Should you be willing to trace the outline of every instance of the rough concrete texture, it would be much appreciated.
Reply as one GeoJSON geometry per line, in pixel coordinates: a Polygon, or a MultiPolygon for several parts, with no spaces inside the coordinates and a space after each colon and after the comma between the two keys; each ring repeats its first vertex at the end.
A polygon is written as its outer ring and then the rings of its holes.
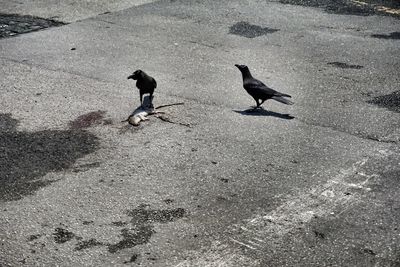
{"type": "Polygon", "coordinates": [[[64,1],[50,0],[0,0],[1,11],[4,13],[27,15],[36,16],[48,19],[52,19],[64,22],[72,22],[85,19],[99,14],[108,13],[152,2],[152,0],[116,0],[111,1],[103,0],[85,0],[81,1],[71,0],[64,1]]]}
{"type": "MultiPolygon", "coordinates": [[[[63,26],[50,28],[0,40],[0,156],[1,166],[0,266],[207,266],[396,266],[400,264],[400,207],[398,186],[400,166],[400,118],[398,108],[400,46],[396,38],[400,23],[396,16],[385,16],[375,12],[363,16],[338,14],[316,7],[283,4],[275,1],[177,1],[151,2],[92,17],[63,26]],[[158,81],[154,102],[155,106],[181,102],[185,105],[165,107],[164,120],[152,117],[137,128],[122,122],[138,105],[138,92],[127,76],[140,67],[158,81]],[[245,112],[253,102],[243,89],[240,74],[233,64],[247,64],[254,76],[277,90],[290,94],[296,105],[288,106],[267,100],[264,111],[245,112]]],[[[61,14],[48,8],[48,14],[30,13],[47,18],[61,14]]],[[[9,13],[25,13],[10,6],[9,13]]],[[[88,17],[100,12],[81,11],[88,17]]],[[[62,13],[70,16],[69,8],[61,8],[62,13]]],[[[78,17],[61,21],[77,21],[78,17]]]]}

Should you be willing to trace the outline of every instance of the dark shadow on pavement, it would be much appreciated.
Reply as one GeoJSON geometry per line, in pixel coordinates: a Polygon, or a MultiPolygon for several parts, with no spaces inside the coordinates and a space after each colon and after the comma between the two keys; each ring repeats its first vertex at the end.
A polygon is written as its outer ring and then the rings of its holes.
{"type": "Polygon", "coordinates": [[[282,119],[286,119],[290,120],[295,118],[295,117],[289,114],[284,114],[266,110],[262,108],[256,108],[258,109],[251,108],[250,109],[242,110],[233,110],[233,111],[242,115],[251,116],[269,116],[278,118],[282,119]]]}
{"type": "Polygon", "coordinates": [[[22,199],[24,196],[31,195],[41,188],[49,185],[55,181],[50,179],[43,178],[47,173],[65,171],[72,168],[77,160],[99,149],[100,141],[98,137],[91,133],[81,129],[52,130],[30,131],[22,131],[18,129],[19,121],[13,118],[11,114],[0,113],[0,203],[22,199]]]}

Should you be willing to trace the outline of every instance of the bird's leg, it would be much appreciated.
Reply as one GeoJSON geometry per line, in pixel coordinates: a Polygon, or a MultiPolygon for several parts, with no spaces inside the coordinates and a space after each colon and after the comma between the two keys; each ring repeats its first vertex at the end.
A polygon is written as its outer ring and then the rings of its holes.
{"type": "Polygon", "coordinates": [[[254,99],[256,98],[253,99],[256,101],[256,106],[251,106],[251,109],[246,110],[246,112],[253,112],[257,111],[258,108],[260,104],[259,105],[258,99],[254,99]]]}
{"type": "Polygon", "coordinates": [[[153,93],[150,93],[150,108],[154,109],[153,102],[153,93]]]}
{"type": "Polygon", "coordinates": [[[264,108],[260,106],[267,100],[265,99],[263,100],[262,100],[259,107],[260,109],[264,109],[264,108]]]}

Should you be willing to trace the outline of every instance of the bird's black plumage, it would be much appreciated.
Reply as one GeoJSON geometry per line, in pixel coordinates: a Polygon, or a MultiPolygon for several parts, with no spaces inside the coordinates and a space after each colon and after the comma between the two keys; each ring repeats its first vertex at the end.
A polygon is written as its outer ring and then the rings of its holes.
{"type": "Polygon", "coordinates": [[[262,82],[254,78],[251,74],[248,67],[244,65],[240,65],[236,64],[235,66],[241,71],[243,80],[243,86],[247,93],[253,97],[256,102],[256,109],[267,100],[272,99],[277,101],[292,106],[293,102],[285,98],[291,96],[287,94],[281,93],[267,86],[262,82]]]}
{"type": "Polygon", "coordinates": [[[136,86],[139,90],[140,98],[140,102],[142,105],[143,94],[150,94],[150,101],[152,101],[154,91],[157,86],[157,84],[156,80],[152,77],[148,75],[143,71],[141,70],[136,70],[133,74],[128,77],[128,79],[130,79],[137,80],[136,85],[136,86]]]}

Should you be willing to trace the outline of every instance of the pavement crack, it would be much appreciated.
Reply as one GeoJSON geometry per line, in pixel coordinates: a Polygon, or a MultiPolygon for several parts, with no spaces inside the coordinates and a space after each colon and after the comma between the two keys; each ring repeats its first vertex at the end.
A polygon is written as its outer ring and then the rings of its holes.
{"type": "Polygon", "coordinates": [[[66,69],[56,68],[51,68],[47,66],[39,64],[34,64],[30,62],[27,60],[18,60],[1,56],[0,55],[0,59],[24,65],[31,67],[35,67],[41,69],[56,72],[60,72],[75,76],[76,76],[92,80],[104,83],[110,83],[114,84],[113,82],[105,80],[100,79],[100,78],[84,75],[78,72],[70,71],[64,70],[66,69]]]}
{"type": "Polygon", "coordinates": [[[114,22],[109,21],[102,19],[96,18],[97,21],[99,21],[110,24],[120,26],[122,28],[128,29],[128,27],[125,27],[114,22]]]}
{"type": "Polygon", "coordinates": [[[298,118],[295,118],[300,122],[310,126],[319,127],[329,129],[338,132],[353,136],[361,139],[374,141],[377,142],[382,143],[386,143],[390,144],[392,143],[396,144],[399,143],[398,141],[394,140],[386,140],[384,139],[385,137],[380,138],[380,137],[369,135],[367,134],[353,133],[346,131],[340,129],[333,126],[328,125],[324,125],[316,123],[309,122],[309,121],[298,118]]]}

